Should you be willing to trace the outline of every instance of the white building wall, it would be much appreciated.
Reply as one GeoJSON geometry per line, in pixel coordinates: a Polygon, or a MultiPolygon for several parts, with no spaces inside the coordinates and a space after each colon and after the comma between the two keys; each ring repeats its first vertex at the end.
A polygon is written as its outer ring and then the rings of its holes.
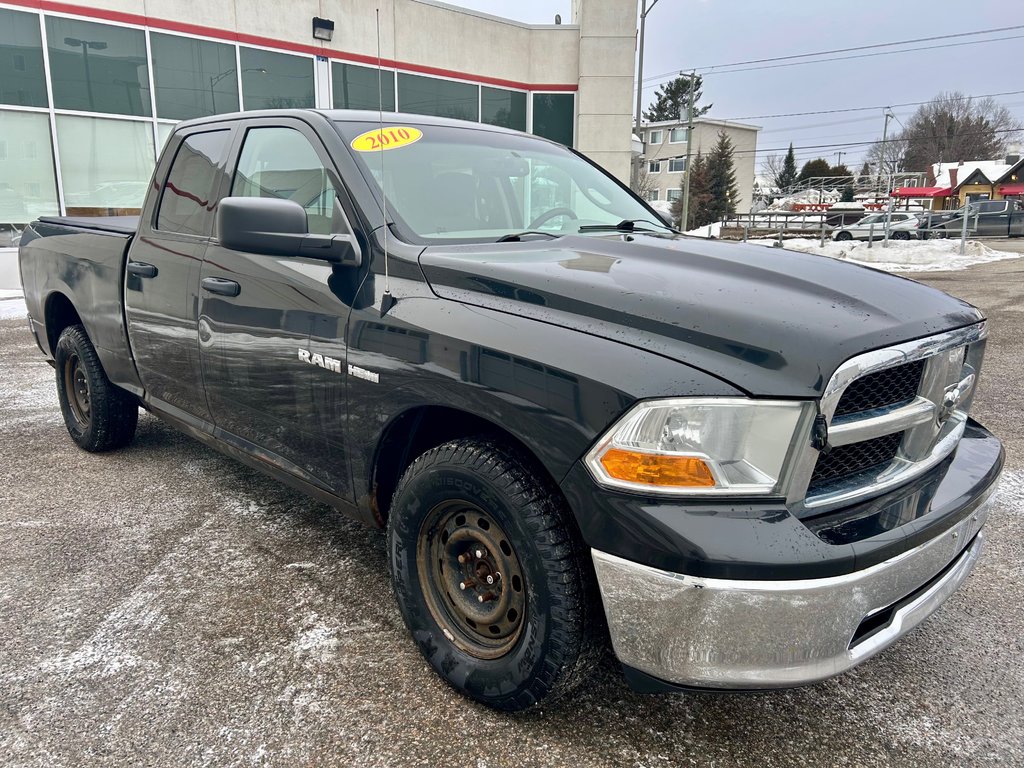
{"type": "Polygon", "coordinates": [[[630,178],[632,118],[637,9],[636,0],[573,0],[573,22],[579,25],[579,89],[577,95],[577,147],[627,184],[630,178]]]}

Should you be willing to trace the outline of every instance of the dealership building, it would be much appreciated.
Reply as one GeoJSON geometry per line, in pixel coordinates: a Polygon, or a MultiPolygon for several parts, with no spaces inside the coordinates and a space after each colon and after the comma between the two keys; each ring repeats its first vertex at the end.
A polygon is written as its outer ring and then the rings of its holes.
{"type": "Polygon", "coordinates": [[[444,116],[524,130],[575,147],[625,181],[629,179],[637,6],[635,0],[573,0],[569,24],[529,25],[427,0],[240,0],[206,3],[189,0],[99,0],[88,6],[42,0],[0,1],[0,247],[12,243],[25,223],[41,215],[109,215],[138,213],[160,147],[177,121],[240,110],[304,107],[378,109],[444,116]]]}

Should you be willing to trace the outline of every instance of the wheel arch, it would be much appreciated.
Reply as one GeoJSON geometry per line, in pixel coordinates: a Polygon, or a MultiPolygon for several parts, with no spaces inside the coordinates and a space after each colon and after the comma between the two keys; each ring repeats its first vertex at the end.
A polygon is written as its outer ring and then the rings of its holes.
{"type": "MultiPolygon", "coordinates": [[[[57,342],[62,332],[68,327],[83,324],[82,318],[69,298],[63,292],[55,291],[46,298],[44,310],[44,323],[48,348],[46,351],[52,358],[55,354],[57,342]]],[[[88,336],[88,329],[85,330],[88,336]]]]}
{"type": "Polygon", "coordinates": [[[416,457],[437,446],[454,439],[473,437],[483,437],[498,441],[516,450],[550,485],[567,505],[566,500],[559,487],[558,481],[533,450],[521,439],[504,427],[486,418],[451,406],[430,404],[413,406],[396,415],[382,430],[373,454],[367,489],[374,517],[381,526],[387,522],[394,491],[403,472],[416,457]]]}

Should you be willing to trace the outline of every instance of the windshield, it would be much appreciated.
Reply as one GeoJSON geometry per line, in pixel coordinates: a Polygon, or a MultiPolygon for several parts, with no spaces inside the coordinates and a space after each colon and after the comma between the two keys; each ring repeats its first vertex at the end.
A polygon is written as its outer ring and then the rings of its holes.
{"type": "Polygon", "coordinates": [[[383,182],[390,210],[398,227],[416,243],[492,242],[528,230],[555,236],[580,233],[582,227],[598,225],[614,228],[625,220],[638,220],[634,228],[667,232],[665,225],[633,195],[600,170],[563,147],[528,136],[448,126],[385,123],[382,134],[375,123],[336,122],[339,133],[349,146],[366,179],[379,190],[383,182]],[[380,135],[384,136],[385,151],[380,151],[380,135]]]}

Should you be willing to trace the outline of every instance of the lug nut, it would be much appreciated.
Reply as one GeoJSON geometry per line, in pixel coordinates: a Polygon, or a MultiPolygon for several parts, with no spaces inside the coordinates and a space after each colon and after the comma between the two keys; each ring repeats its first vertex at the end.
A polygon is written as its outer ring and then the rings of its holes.
{"type": "Polygon", "coordinates": [[[464,564],[465,563],[470,559],[469,555],[464,553],[465,554],[460,554],[457,559],[460,564],[464,564]]]}
{"type": "Polygon", "coordinates": [[[477,548],[474,553],[477,559],[483,559],[486,555],[486,551],[481,548],[477,548]]]}
{"type": "Polygon", "coordinates": [[[495,599],[495,595],[490,592],[485,593],[485,594],[478,596],[478,602],[482,603],[493,600],[495,599]]]}
{"type": "Polygon", "coordinates": [[[494,584],[495,580],[493,575],[487,575],[486,580],[487,584],[490,585],[494,584]]]}
{"type": "Polygon", "coordinates": [[[474,582],[471,580],[462,581],[459,585],[461,590],[465,591],[466,589],[474,586],[474,582]]]}

